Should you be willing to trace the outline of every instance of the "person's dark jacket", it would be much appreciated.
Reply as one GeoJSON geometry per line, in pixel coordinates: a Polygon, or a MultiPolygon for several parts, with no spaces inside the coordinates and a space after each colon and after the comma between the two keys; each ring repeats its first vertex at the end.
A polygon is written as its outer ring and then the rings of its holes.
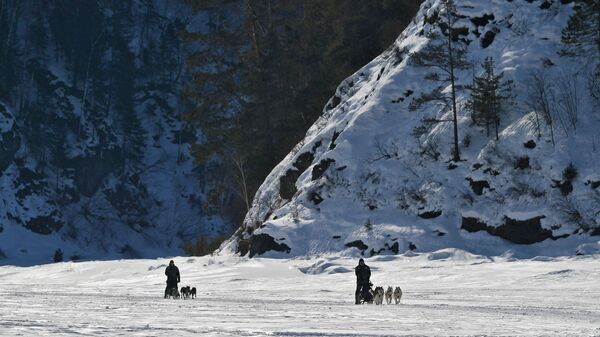
{"type": "Polygon", "coordinates": [[[355,272],[357,279],[357,283],[360,284],[364,284],[369,283],[371,274],[370,268],[366,265],[359,265],[355,268],[355,272]]]}
{"type": "Polygon", "coordinates": [[[167,283],[176,285],[180,280],[180,276],[179,269],[174,265],[172,266],[168,266],[165,271],[165,275],[167,276],[167,283]]]}

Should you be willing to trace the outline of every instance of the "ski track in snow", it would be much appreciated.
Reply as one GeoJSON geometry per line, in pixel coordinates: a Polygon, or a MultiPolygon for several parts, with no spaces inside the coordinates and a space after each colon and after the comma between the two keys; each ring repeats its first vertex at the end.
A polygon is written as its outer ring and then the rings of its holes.
{"type": "Polygon", "coordinates": [[[131,260],[51,264],[25,268],[9,266],[0,267],[0,336],[339,336],[600,336],[600,265],[596,256],[581,258],[555,258],[542,261],[500,259],[491,260],[455,258],[451,253],[448,259],[430,260],[433,253],[412,257],[398,256],[381,261],[376,258],[366,260],[373,270],[372,282],[376,285],[401,285],[405,294],[400,305],[353,305],[354,273],[327,273],[337,267],[352,268],[356,260],[332,257],[328,262],[331,266],[321,274],[304,274],[298,269],[321,263],[323,259],[304,260],[242,259],[226,257],[174,258],[182,273],[182,284],[198,287],[198,298],[193,300],[163,300],[165,260],[131,260]]]}

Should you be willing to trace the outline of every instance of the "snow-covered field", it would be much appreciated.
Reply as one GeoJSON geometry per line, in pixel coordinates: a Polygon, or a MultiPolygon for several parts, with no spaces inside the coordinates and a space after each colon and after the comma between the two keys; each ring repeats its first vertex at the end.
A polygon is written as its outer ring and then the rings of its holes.
{"type": "Polygon", "coordinates": [[[276,260],[257,258],[252,260],[229,257],[174,258],[182,273],[182,285],[192,285],[200,289],[196,300],[166,300],[162,298],[165,282],[164,269],[169,259],[66,263],[28,267],[0,266],[0,336],[44,336],[53,335],[124,336],[391,336],[600,336],[600,256],[515,260],[507,256],[490,258],[453,250],[410,256],[379,256],[367,260],[373,271],[372,281],[376,285],[401,285],[405,294],[400,305],[353,305],[355,281],[352,269],[357,260],[348,258],[276,260]]]}

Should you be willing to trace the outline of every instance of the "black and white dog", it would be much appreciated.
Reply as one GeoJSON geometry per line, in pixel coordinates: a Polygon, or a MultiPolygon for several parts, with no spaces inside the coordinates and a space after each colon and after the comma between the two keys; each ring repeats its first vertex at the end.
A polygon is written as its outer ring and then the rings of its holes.
{"type": "Polygon", "coordinates": [[[190,293],[190,295],[192,299],[196,297],[196,288],[194,287],[192,287],[190,293]]]}
{"type": "Polygon", "coordinates": [[[374,300],[374,302],[376,305],[380,305],[383,303],[384,295],[384,291],[383,287],[379,286],[375,288],[373,296],[374,300]]]}
{"type": "Polygon", "coordinates": [[[176,287],[171,287],[173,288],[169,289],[165,295],[165,298],[169,298],[178,299],[180,298],[180,294],[176,287]]]}
{"type": "Polygon", "coordinates": [[[189,286],[186,286],[181,288],[181,298],[183,299],[187,299],[189,298],[191,294],[191,290],[189,286]]]}

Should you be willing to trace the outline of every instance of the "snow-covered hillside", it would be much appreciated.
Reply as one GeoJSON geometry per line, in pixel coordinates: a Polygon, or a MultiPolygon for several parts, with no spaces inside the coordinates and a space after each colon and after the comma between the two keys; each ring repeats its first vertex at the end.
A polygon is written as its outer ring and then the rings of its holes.
{"type": "Polygon", "coordinates": [[[355,259],[338,258],[307,260],[219,257],[175,258],[181,271],[182,284],[198,287],[197,300],[163,300],[165,281],[164,271],[169,259],[63,263],[24,268],[9,266],[0,266],[0,336],[55,336],[78,335],[103,336],[482,336],[600,336],[600,292],[598,256],[517,260],[504,257],[488,258],[452,249],[410,256],[379,256],[366,259],[373,271],[372,281],[376,285],[402,286],[403,297],[400,305],[353,305],[355,282],[352,268],[357,264],[355,259]]]}
{"type": "Polygon", "coordinates": [[[0,263],[25,265],[52,262],[56,251],[61,248],[64,260],[103,258],[136,258],[183,254],[182,243],[194,241],[201,235],[212,236],[230,228],[219,216],[209,217],[202,208],[204,183],[189,148],[196,140],[195,132],[183,122],[180,92],[184,82],[186,49],[178,34],[185,28],[194,31],[204,29],[208,21],[206,13],[195,14],[181,1],[74,2],[72,7],[63,1],[31,2],[7,1],[0,9],[0,26],[2,45],[0,100],[0,263]],[[13,18],[14,24],[8,26],[7,16],[13,18]]]}
{"type": "Polygon", "coordinates": [[[243,226],[222,248],[221,252],[278,257],[316,255],[331,252],[355,255],[395,254],[409,250],[430,251],[448,247],[456,247],[480,254],[499,255],[509,250],[516,256],[588,254],[599,250],[600,230],[600,110],[586,90],[586,77],[594,63],[592,59],[562,56],[561,33],[573,11],[573,2],[545,0],[513,1],[500,0],[482,1],[457,0],[459,37],[467,43],[467,57],[476,67],[457,71],[458,88],[471,84],[473,75],[481,73],[480,65],[486,57],[494,57],[497,73],[504,72],[505,78],[514,81],[514,105],[501,117],[499,141],[488,137],[483,129],[472,125],[467,90],[458,90],[458,127],[462,162],[451,162],[452,122],[441,122],[426,128],[423,119],[450,120],[452,114],[434,104],[414,106],[417,99],[433,91],[438,84],[426,78],[431,69],[415,66],[413,54],[432,42],[427,34],[435,28],[441,1],[429,0],[423,3],[416,18],[387,51],[343,82],[305,138],[271,173],[258,191],[243,226]],[[543,89],[552,92],[551,109],[560,109],[561,84],[567,84],[577,112],[577,119],[570,125],[557,114],[552,125],[541,121],[532,97],[536,88],[534,78],[543,79],[543,89]]]}

